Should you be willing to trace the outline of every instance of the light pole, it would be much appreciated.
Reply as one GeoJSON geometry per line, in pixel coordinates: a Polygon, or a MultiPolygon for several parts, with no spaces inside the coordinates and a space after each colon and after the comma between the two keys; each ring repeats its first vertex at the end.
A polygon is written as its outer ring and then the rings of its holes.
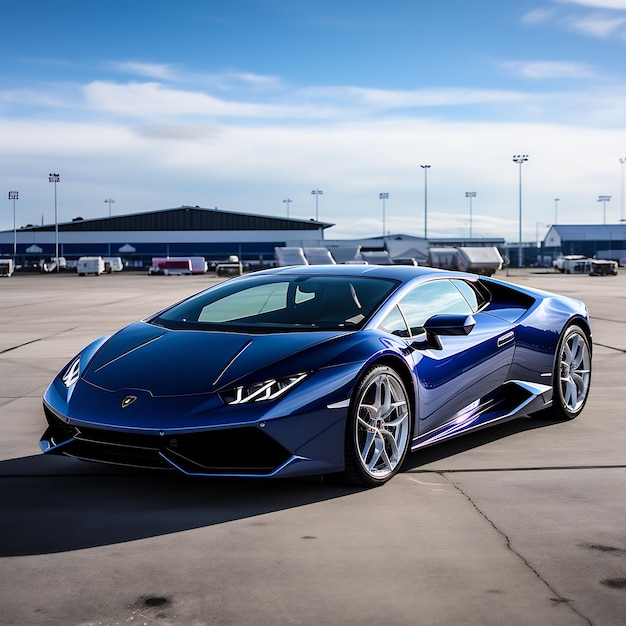
{"type": "Polygon", "coordinates": [[[319,211],[318,212],[319,204],[318,206],[319,195],[323,195],[324,191],[317,189],[311,190],[311,194],[316,196],[316,221],[318,221],[319,211]]]}
{"type": "MultiPolygon", "coordinates": [[[[111,198],[104,199],[104,203],[109,205],[109,218],[111,218],[112,214],[112,204],[115,203],[115,200],[111,198]]],[[[109,242],[108,245],[108,256],[111,257],[111,242],[109,242]]],[[[109,228],[111,228],[111,226],[109,223],[109,228]]]]}
{"type": "Polygon", "coordinates": [[[293,201],[289,198],[287,198],[283,200],[283,203],[286,203],[287,207],[287,217],[291,216],[290,215],[290,203],[293,201]]]}
{"type": "Polygon", "coordinates": [[[477,192],[473,191],[469,191],[471,192],[465,192],[465,197],[470,199],[469,200],[469,237],[471,240],[473,235],[472,232],[472,199],[477,196],[477,192]]]}
{"type": "Polygon", "coordinates": [[[112,204],[115,203],[115,200],[111,198],[108,198],[104,200],[104,203],[109,205],[109,218],[111,217],[112,213],[112,204]]]}
{"type": "Polygon", "coordinates": [[[528,155],[513,155],[513,162],[518,164],[519,168],[519,237],[518,252],[519,256],[518,263],[518,267],[522,268],[524,266],[523,262],[522,233],[522,166],[524,162],[528,161],[528,155]]]}
{"type": "Polygon", "coordinates": [[[424,169],[424,238],[427,239],[428,237],[427,220],[428,210],[427,212],[428,202],[428,195],[427,174],[428,170],[432,165],[425,164],[419,166],[424,169]]]}
{"type": "Polygon", "coordinates": [[[379,197],[382,201],[382,235],[384,240],[386,228],[386,215],[385,202],[389,197],[389,193],[385,192],[379,193],[379,197]]]}
{"type": "Polygon", "coordinates": [[[558,203],[560,200],[560,198],[555,198],[554,201],[554,207],[555,214],[554,223],[555,225],[558,224],[558,203]]]}
{"type": "Polygon", "coordinates": [[[13,228],[14,232],[13,245],[13,255],[16,256],[16,216],[15,203],[17,199],[19,199],[19,191],[8,191],[8,199],[13,201],[13,228]]]}
{"type": "Polygon", "coordinates": [[[57,173],[49,173],[49,182],[54,183],[54,196],[55,218],[55,251],[56,271],[59,272],[59,246],[58,223],[57,200],[57,183],[60,182],[60,175],[57,173]]]}
{"type": "Polygon", "coordinates": [[[624,220],[624,163],[626,163],[626,158],[622,157],[619,161],[622,165],[622,188],[621,186],[622,192],[620,198],[620,221],[623,222],[624,220]]]}
{"type": "Polygon", "coordinates": [[[607,195],[601,195],[599,196],[598,197],[598,202],[603,202],[603,224],[607,225],[606,224],[606,202],[607,202],[611,201],[612,197],[613,196],[607,195]]]}

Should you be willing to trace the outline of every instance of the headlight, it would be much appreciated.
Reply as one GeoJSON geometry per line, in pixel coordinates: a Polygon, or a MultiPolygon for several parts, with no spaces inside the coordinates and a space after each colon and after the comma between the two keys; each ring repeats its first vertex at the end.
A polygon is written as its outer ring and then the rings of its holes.
{"type": "Polygon", "coordinates": [[[306,373],[301,373],[293,376],[277,379],[270,379],[260,383],[242,386],[224,392],[220,394],[223,401],[229,405],[234,405],[253,402],[259,402],[273,400],[279,398],[309,375],[306,373]]]}
{"type": "Polygon", "coordinates": [[[79,378],[80,362],[80,356],[78,356],[68,365],[66,369],[61,378],[66,388],[70,388],[72,386],[77,382],[79,378]]]}

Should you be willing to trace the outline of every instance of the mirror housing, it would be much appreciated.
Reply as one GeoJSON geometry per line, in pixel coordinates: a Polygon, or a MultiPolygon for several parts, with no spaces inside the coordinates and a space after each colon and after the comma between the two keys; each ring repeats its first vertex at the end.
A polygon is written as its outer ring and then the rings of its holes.
{"type": "Polygon", "coordinates": [[[441,314],[430,317],[424,324],[424,330],[426,334],[426,342],[416,342],[416,347],[428,347],[441,350],[442,346],[439,336],[467,336],[472,330],[476,323],[473,315],[441,314]]]}

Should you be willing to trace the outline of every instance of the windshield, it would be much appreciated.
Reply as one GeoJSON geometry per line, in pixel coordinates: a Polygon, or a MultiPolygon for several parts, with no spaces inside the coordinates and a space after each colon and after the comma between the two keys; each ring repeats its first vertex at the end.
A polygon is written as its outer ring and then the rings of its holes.
{"type": "Polygon", "coordinates": [[[398,283],[392,280],[367,277],[299,275],[258,275],[252,277],[227,281],[178,304],[168,309],[149,321],[154,324],[173,329],[225,330],[256,333],[261,332],[316,330],[356,330],[362,327],[398,283]]]}

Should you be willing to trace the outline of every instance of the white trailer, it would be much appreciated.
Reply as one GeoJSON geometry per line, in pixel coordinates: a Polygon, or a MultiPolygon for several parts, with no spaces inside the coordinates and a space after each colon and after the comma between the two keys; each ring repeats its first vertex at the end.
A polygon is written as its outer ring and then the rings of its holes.
{"type": "MultiPolygon", "coordinates": [[[[208,265],[204,257],[153,257],[152,260],[151,266],[148,271],[149,274],[165,274],[165,269],[172,269],[177,266],[182,262],[184,264],[180,267],[186,267],[186,262],[188,261],[190,265],[190,270],[187,272],[179,272],[177,273],[198,274],[202,274],[206,273],[208,269],[208,265]]],[[[169,274],[175,273],[170,271],[169,274]]]]}
{"type": "Polygon", "coordinates": [[[503,259],[498,250],[495,246],[487,247],[456,247],[456,262],[457,268],[461,271],[470,272],[483,275],[490,276],[502,268],[503,263],[503,259]]]}
{"type": "Polygon", "coordinates": [[[12,258],[4,258],[0,260],[0,276],[10,277],[14,271],[14,263],[12,258]]]}
{"type": "Polygon", "coordinates": [[[80,257],[77,263],[77,271],[79,276],[84,276],[87,274],[101,275],[105,270],[105,266],[103,258],[99,256],[93,256],[87,257],[80,257]]]}
{"type": "Polygon", "coordinates": [[[105,268],[110,272],[117,272],[123,270],[123,265],[121,257],[117,256],[118,257],[102,257],[105,264],[105,268]]]}

